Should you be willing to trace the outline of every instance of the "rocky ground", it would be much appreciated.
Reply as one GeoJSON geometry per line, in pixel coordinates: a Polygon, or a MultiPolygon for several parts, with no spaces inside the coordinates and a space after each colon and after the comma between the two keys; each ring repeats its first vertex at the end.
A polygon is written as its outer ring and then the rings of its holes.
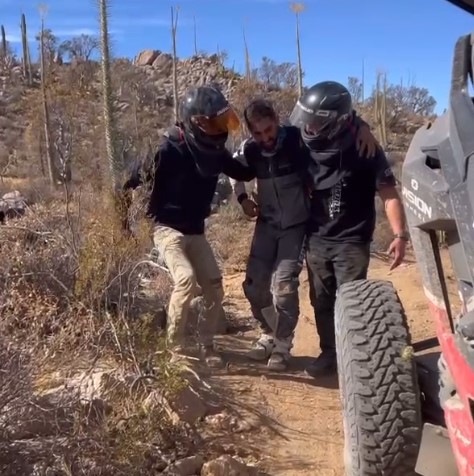
{"type": "MultiPolygon", "coordinates": [[[[147,469],[137,474],[188,476],[196,475],[217,476],[293,476],[318,475],[343,476],[342,458],[343,438],[337,378],[314,380],[304,375],[304,368],[318,352],[318,340],[309,302],[306,272],[301,275],[301,315],[296,334],[293,360],[287,373],[271,373],[264,365],[248,360],[245,354],[257,336],[241,286],[252,223],[234,214],[232,207],[226,207],[210,221],[209,233],[219,260],[224,269],[225,309],[231,324],[230,332],[219,336],[217,343],[225,358],[225,369],[210,372],[198,364],[181,366],[182,376],[173,384],[176,367],[163,365],[147,370],[145,360],[138,370],[134,365],[122,367],[103,358],[99,360],[84,356],[84,361],[58,361],[51,356],[49,372],[42,370],[34,385],[34,391],[20,378],[12,402],[0,408],[3,431],[0,441],[4,454],[13,454],[16,462],[9,462],[8,457],[0,457],[1,474],[48,474],[45,468],[55,468],[56,474],[125,474],[114,469],[104,473],[103,457],[93,456],[103,442],[94,438],[120,438],[121,445],[133,445],[133,439],[144,437],[132,452],[147,469]],[[75,456],[73,468],[95,467],[87,473],[57,471],[58,466],[74,448],[70,445],[82,445],[90,460],[75,456]],[[18,470],[18,454],[27,459],[36,452],[43,466],[34,465],[35,473],[18,470]],[[40,455],[55,448],[52,461],[40,455]],[[174,425],[174,429],[161,426],[163,417],[174,425]],[[95,434],[90,425],[102,425],[101,433],[95,434]],[[160,385],[164,375],[167,388],[160,385]],[[235,229],[240,229],[239,238],[235,236],[235,229]],[[82,433],[75,427],[80,423],[82,433]],[[228,228],[222,223],[233,223],[228,228]],[[176,387],[170,392],[170,383],[176,387]]],[[[397,270],[389,273],[388,262],[380,252],[372,257],[369,277],[392,280],[407,312],[414,340],[432,337],[434,333],[416,264],[412,256],[397,270]]],[[[1,376],[3,391],[17,380],[18,371],[9,364],[3,371],[11,380],[1,376]]],[[[27,226],[29,214],[24,218],[8,222],[6,228],[27,226]]],[[[127,450],[113,446],[113,452],[120,454],[127,450]]],[[[453,284],[452,273],[448,267],[447,281],[453,284]]],[[[150,281],[149,285],[163,287],[163,283],[150,281]]],[[[151,338],[144,335],[139,338],[144,341],[151,338]]],[[[170,279],[159,272],[160,279],[170,279]]],[[[30,316],[24,318],[36,325],[30,316]]],[[[134,330],[136,337],[143,331],[134,330]]]]}
{"type": "MultiPolygon", "coordinates": [[[[305,274],[301,286],[301,311],[291,368],[283,374],[268,373],[266,367],[249,361],[244,354],[257,336],[241,286],[252,228],[234,207],[221,208],[218,221],[209,220],[215,251],[225,271],[226,311],[233,327],[218,342],[228,364],[223,370],[210,373],[198,366],[184,368],[185,384],[172,373],[177,369],[160,361],[158,371],[140,355],[131,352],[124,365],[106,361],[103,344],[98,337],[94,356],[84,354],[84,361],[69,362],[64,357],[64,343],[52,350],[52,343],[64,329],[79,340],[87,331],[87,313],[77,305],[72,287],[77,269],[88,268],[76,246],[86,237],[113,264],[117,254],[107,246],[108,235],[98,229],[74,228],[69,213],[64,216],[64,199],[31,177],[44,176],[43,126],[36,77],[35,87],[28,90],[20,80],[19,66],[0,76],[0,105],[5,113],[0,119],[0,220],[7,222],[1,231],[5,253],[2,265],[10,304],[0,303],[0,312],[10,312],[7,329],[26,348],[38,336],[36,352],[48,361],[48,370],[35,361],[33,371],[14,355],[0,370],[0,473],[29,475],[130,474],[165,474],[179,476],[249,476],[258,474],[271,476],[342,475],[342,427],[336,378],[316,381],[304,375],[304,367],[317,352],[318,345],[305,274]],[[65,293],[72,299],[71,309],[74,319],[58,304],[65,293]],[[46,279],[51,265],[69,281],[46,279]],[[18,287],[10,285],[12,273],[26,274],[18,287]],[[29,295],[23,285],[33,276],[44,276],[36,280],[29,295]],[[32,464],[33,472],[23,472],[21,462],[42,461],[32,464]],[[16,193],[4,196],[5,191],[22,190],[23,199],[16,193]],[[16,222],[7,220],[23,215],[26,203],[27,215],[16,222]],[[28,206],[40,202],[39,213],[28,206]],[[25,381],[18,369],[25,369],[25,381]],[[57,288],[56,296],[47,285],[57,288]],[[115,467],[109,464],[113,453],[115,467]]],[[[73,182],[94,185],[104,168],[98,64],[58,65],[51,86],[51,107],[55,152],[71,161],[73,182]]],[[[120,60],[114,64],[117,115],[124,157],[140,156],[153,151],[160,134],[172,118],[172,60],[168,53],[149,50],[141,52],[134,61],[120,60]]],[[[415,340],[434,335],[416,266],[412,260],[389,275],[386,260],[373,258],[370,276],[393,280],[410,319],[415,340]]],[[[238,109],[257,93],[237,75],[223,67],[217,55],[201,55],[178,62],[178,89],[181,94],[188,85],[215,82],[234,99],[238,109]]],[[[159,328],[163,323],[163,312],[154,307],[152,328],[128,328],[118,335],[112,319],[95,328],[95,314],[91,320],[91,338],[80,343],[88,346],[102,332],[117,339],[117,347],[129,346],[129,334],[140,341],[129,350],[154,351],[159,328]]],[[[391,152],[397,175],[406,145],[411,123],[392,133],[391,152]]],[[[287,114],[294,103],[294,91],[274,91],[276,104],[287,114]]],[[[376,250],[386,248],[385,224],[378,223],[376,250]]],[[[159,304],[165,304],[169,286],[166,275],[161,274],[159,304]]],[[[220,182],[215,204],[222,203],[229,193],[228,182],[220,182]]],[[[93,201],[89,211],[99,222],[104,218],[93,201]]],[[[0,348],[0,359],[10,357],[8,349],[0,348]]],[[[126,262],[130,273],[135,264],[126,262]]]]}
{"type": "MultiPolygon", "coordinates": [[[[293,361],[290,369],[284,374],[269,373],[265,366],[248,361],[244,354],[255,337],[254,330],[249,330],[236,335],[223,338],[221,343],[229,362],[227,372],[215,378],[225,389],[230,388],[240,406],[246,408],[250,426],[255,426],[242,440],[242,451],[247,450],[260,460],[259,466],[266,474],[274,476],[344,476],[342,456],[343,434],[337,382],[335,378],[315,380],[308,377],[302,372],[312,356],[317,355],[318,344],[316,331],[308,298],[307,275],[303,275],[301,292],[302,312],[296,335],[293,361]]],[[[369,277],[392,280],[409,317],[413,338],[417,340],[433,336],[435,331],[430,319],[416,264],[411,259],[398,270],[389,273],[388,264],[383,260],[373,257],[369,277]]],[[[229,310],[249,311],[241,290],[242,275],[237,273],[226,277],[226,290],[229,310]]]]}

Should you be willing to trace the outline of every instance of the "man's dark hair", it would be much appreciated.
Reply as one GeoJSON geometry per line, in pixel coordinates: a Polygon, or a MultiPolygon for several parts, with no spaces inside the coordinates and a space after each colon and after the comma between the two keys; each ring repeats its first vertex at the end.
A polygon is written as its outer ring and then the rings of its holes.
{"type": "Polygon", "coordinates": [[[259,120],[267,118],[270,119],[277,119],[277,114],[271,102],[265,99],[260,98],[254,100],[248,104],[244,111],[244,117],[248,128],[251,129],[253,123],[259,120]]]}

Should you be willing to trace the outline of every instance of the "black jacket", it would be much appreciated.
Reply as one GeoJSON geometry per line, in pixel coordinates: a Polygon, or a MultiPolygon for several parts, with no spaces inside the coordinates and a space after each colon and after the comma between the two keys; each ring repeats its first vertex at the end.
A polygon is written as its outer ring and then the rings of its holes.
{"type": "MultiPolygon", "coordinates": [[[[151,186],[151,192],[148,206],[147,215],[159,224],[171,227],[185,234],[204,234],[205,220],[210,214],[212,201],[215,193],[218,180],[218,176],[205,176],[201,174],[196,165],[196,161],[185,140],[182,131],[178,128],[172,128],[166,136],[154,158],[152,168],[144,168],[136,163],[124,187],[125,190],[138,187],[140,184],[148,182],[151,186]]],[[[228,151],[222,157],[221,172],[240,181],[252,181],[253,175],[249,168],[235,160],[228,151]]]]}

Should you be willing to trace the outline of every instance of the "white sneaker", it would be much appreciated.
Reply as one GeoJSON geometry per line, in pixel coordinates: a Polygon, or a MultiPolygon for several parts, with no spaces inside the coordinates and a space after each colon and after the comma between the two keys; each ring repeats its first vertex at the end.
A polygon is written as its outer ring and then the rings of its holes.
{"type": "Polygon", "coordinates": [[[272,335],[263,333],[254,345],[250,351],[248,355],[251,359],[259,361],[266,360],[271,354],[274,348],[274,340],[272,335]]]}

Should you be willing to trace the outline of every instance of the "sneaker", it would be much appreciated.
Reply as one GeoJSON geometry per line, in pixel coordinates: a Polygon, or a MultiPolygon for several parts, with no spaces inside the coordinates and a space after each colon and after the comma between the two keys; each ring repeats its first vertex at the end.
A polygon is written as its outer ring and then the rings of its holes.
{"type": "Polygon", "coordinates": [[[272,335],[268,334],[262,334],[261,336],[250,351],[248,355],[252,360],[260,361],[265,360],[269,358],[274,348],[274,340],[272,335]]]}
{"type": "Polygon", "coordinates": [[[224,362],[221,355],[216,351],[212,345],[208,346],[203,346],[201,349],[201,353],[202,359],[206,364],[210,368],[215,368],[213,369],[223,368],[224,362]]]}
{"type": "Polygon", "coordinates": [[[306,374],[314,378],[321,376],[329,376],[337,373],[337,359],[335,351],[323,351],[305,370],[306,374]]]}
{"type": "Polygon", "coordinates": [[[279,371],[283,371],[287,369],[289,360],[291,356],[292,340],[292,336],[288,338],[283,340],[277,339],[275,341],[275,345],[273,349],[267,365],[270,370],[279,371]]]}

